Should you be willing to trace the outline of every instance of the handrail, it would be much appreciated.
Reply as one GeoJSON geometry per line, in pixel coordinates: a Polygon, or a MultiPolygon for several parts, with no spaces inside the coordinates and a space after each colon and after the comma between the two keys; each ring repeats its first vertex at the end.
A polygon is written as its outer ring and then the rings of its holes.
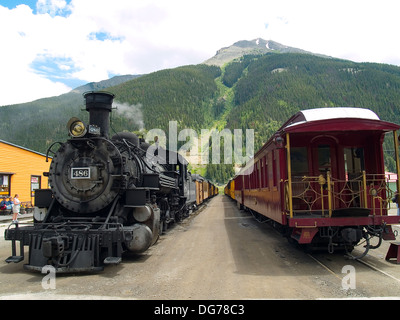
{"type": "Polygon", "coordinates": [[[364,169],[362,172],[363,178],[363,182],[364,198],[364,208],[367,208],[368,207],[367,198],[367,188],[366,177],[366,173],[364,169]]]}
{"type": "Polygon", "coordinates": [[[327,173],[327,185],[328,199],[328,203],[329,217],[333,216],[332,215],[332,197],[331,180],[331,175],[329,171],[327,173]]]}
{"type": "Polygon", "coordinates": [[[287,168],[288,174],[288,187],[284,189],[286,190],[287,188],[288,192],[289,208],[290,218],[293,218],[293,206],[292,187],[292,180],[291,175],[292,177],[291,170],[291,160],[290,153],[291,155],[290,146],[290,140],[289,133],[286,133],[286,144],[285,148],[287,149],[287,164],[288,170],[287,168]]]}
{"type": "Polygon", "coordinates": [[[330,172],[328,171],[325,179],[323,175],[317,176],[292,177],[292,179],[284,181],[285,188],[284,189],[286,201],[286,210],[292,218],[295,214],[307,212],[311,213],[319,212],[323,217],[328,209],[328,216],[332,217],[333,210],[341,208],[370,208],[373,215],[383,215],[385,210],[389,208],[390,201],[394,195],[395,191],[390,189],[385,174],[366,174],[365,170],[359,176],[342,180],[333,178],[330,172]]]}

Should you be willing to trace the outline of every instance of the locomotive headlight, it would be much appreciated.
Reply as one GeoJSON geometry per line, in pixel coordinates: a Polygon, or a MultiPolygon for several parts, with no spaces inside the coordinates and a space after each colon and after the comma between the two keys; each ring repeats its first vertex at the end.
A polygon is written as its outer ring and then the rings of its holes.
{"type": "Polygon", "coordinates": [[[83,123],[81,122],[75,122],[71,128],[71,134],[74,136],[81,136],[83,135],[85,131],[85,127],[83,123]]]}
{"type": "Polygon", "coordinates": [[[85,135],[87,131],[85,124],[80,120],[77,118],[74,117],[70,119],[67,125],[68,131],[69,131],[69,135],[73,137],[81,137],[85,135]]]}

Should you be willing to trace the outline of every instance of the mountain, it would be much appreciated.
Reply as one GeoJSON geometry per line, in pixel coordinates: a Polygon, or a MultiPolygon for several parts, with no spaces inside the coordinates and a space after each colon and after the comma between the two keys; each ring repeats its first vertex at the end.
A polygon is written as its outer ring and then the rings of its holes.
{"type": "MultiPolygon", "coordinates": [[[[220,49],[216,56],[205,63],[163,70],[138,77],[118,78],[99,83],[92,83],[61,96],[37,100],[29,103],[0,107],[0,139],[44,153],[54,141],[64,141],[68,138],[66,124],[70,117],[76,116],[87,122],[88,114],[84,110],[83,91],[104,89],[115,94],[116,109],[111,116],[111,129],[117,132],[125,130],[146,132],[151,129],[159,128],[168,134],[170,121],[176,121],[179,131],[186,128],[195,130],[200,137],[201,129],[246,129],[255,129],[255,150],[261,146],[288,117],[300,110],[321,107],[363,107],[375,111],[382,120],[400,123],[400,67],[373,63],[359,63],[311,54],[299,49],[286,47],[275,42],[259,39],[255,41],[238,41],[232,47],[220,49]],[[213,60],[221,62],[229,56],[230,60],[221,67],[209,61],[213,60]]],[[[233,165],[208,165],[193,169],[222,184],[233,174],[233,165]]],[[[386,150],[385,164],[388,170],[394,170],[395,166],[390,150],[386,150]]]]}
{"type": "Polygon", "coordinates": [[[258,57],[247,56],[226,66],[222,81],[234,91],[233,107],[227,118],[227,127],[240,128],[254,128],[258,133],[256,137],[256,146],[262,144],[282,123],[299,110],[323,107],[360,107],[372,109],[383,120],[400,123],[400,68],[392,65],[369,63],[356,63],[351,61],[336,59],[327,59],[310,55],[287,53],[289,54],[268,54],[258,57]]]}
{"type": "Polygon", "coordinates": [[[88,122],[88,114],[85,110],[82,93],[92,89],[109,91],[115,94],[114,104],[118,108],[113,111],[111,119],[111,129],[117,132],[125,130],[132,131],[142,130],[144,126],[148,129],[159,128],[167,132],[169,120],[177,120],[180,128],[207,128],[212,122],[215,115],[212,107],[216,102],[212,101],[218,95],[216,84],[214,80],[221,72],[219,68],[214,66],[200,65],[196,66],[186,66],[173,69],[163,70],[129,80],[114,86],[110,86],[110,80],[94,83],[75,89],[68,93],[54,97],[36,100],[32,102],[0,107],[0,139],[40,152],[45,153],[50,145],[56,141],[64,141],[68,138],[66,124],[71,117],[76,117],[88,122]],[[201,107],[201,113],[197,109],[201,107]]]}
{"type": "Polygon", "coordinates": [[[31,102],[0,107],[0,139],[40,152],[45,153],[50,145],[56,141],[63,141],[68,138],[66,128],[67,121],[73,116],[77,116],[83,119],[87,118],[87,112],[83,111],[84,105],[82,94],[87,91],[99,90],[103,90],[115,85],[140,77],[140,75],[127,75],[123,76],[117,76],[110,79],[98,82],[93,82],[77,88],[65,94],[58,96],[36,100],[31,102]]]}
{"type": "Polygon", "coordinates": [[[215,56],[205,61],[204,64],[222,66],[227,63],[242,56],[247,55],[257,55],[264,54],[272,52],[277,53],[301,53],[322,56],[317,54],[313,53],[300,49],[283,45],[277,42],[270,40],[266,40],[259,38],[250,41],[246,40],[242,40],[237,42],[230,46],[222,48],[217,51],[215,56]]]}
{"type": "Polygon", "coordinates": [[[127,81],[129,81],[136,78],[142,76],[140,75],[124,75],[120,76],[115,76],[109,79],[97,82],[91,82],[76,88],[72,90],[72,92],[81,94],[85,92],[92,91],[99,91],[105,89],[109,87],[118,85],[127,81]]]}

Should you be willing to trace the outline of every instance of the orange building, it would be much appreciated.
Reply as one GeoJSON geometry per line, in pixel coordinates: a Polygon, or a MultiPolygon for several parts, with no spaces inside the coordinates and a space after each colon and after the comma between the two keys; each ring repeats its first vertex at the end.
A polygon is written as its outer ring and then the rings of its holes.
{"type": "Polygon", "coordinates": [[[48,187],[48,178],[43,175],[43,172],[49,172],[50,160],[47,163],[45,155],[29,149],[1,140],[0,141],[0,197],[13,197],[17,193],[21,202],[31,202],[33,205],[34,190],[36,189],[48,187]]]}

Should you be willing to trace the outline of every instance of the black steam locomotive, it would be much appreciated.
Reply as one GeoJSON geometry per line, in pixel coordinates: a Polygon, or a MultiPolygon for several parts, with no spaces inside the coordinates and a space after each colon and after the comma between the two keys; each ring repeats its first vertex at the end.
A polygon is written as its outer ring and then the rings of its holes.
{"type": "Polygon", "coordinates": [[[195,183],[187,169],[187,162],[182,156],[170,151],[159,152],[157,148],[151,157],[148,152],[149,145],[132,133],[122,132],[109,138],[110,116],[114,95],[104,92],[91,92],[84,94],[86,109],[89,113],[89,126],[76,118],[72,118],[67,124],[71,138],[64,143],[57,142],[50,147],[47,155],[52,154],[52,160],[48,174],[50,189],[40,189],[35,191],[35,202],[34,223],[29,225],[16,225],[5,231],[5,240],[12,240],[12,255],[5,261],[16,262],[24,261],[24,246],[29,246],[29,263],[24,265],[24,269],[39,271],[46,265],[52,265],[58,273],[75,272],[102,271],[105,264],[118,264],[121,260],[123,251],[138,253],[144,252],[155,242],[169,223],[183,219],[196,202],[195,183]],[[17,255],[17,240],[20,244],[20,255],[17,255]]]}

